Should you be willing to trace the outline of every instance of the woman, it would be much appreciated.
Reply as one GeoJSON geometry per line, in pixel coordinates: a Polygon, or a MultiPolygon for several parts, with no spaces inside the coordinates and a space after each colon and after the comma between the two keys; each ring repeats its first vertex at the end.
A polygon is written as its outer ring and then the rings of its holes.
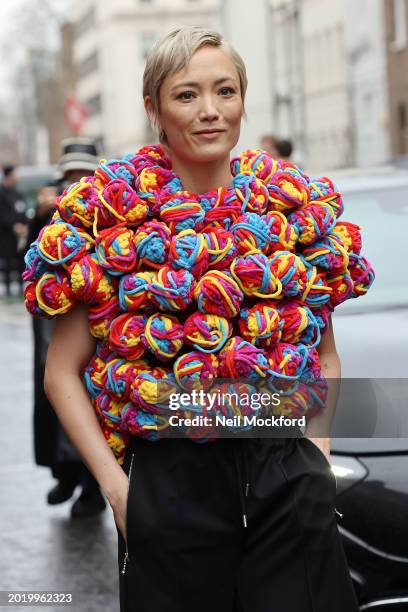
{"type": "MultiPolygon", "coordinates": [[[[122,469],[107,444],[80,376],[95,351],[95,341],[89,332],[86,306],[78,306],[58,319],[48,354],[45,378],[45,389],[63,425],[109,501],[118,528],[121,612],[231,611],[269,612],[273,610],[327,612],[352,612],[357,606],[338,531],[334,506],[336,483],[330,468],[329,432],[337,397],[336,379],[340,378],[340,368],[330,320],[318,348],[322,371],[331,383],[326,410],[309,420],[304,438],[219,439],[213,443],[197,444],[188,439],[164,439],[155,444],[138,436],[131,436],[122,469]]],[[[149,54],[144,76],[144,103],[150,120],[159,132],[167,157],[159,161],[164,169],[170,166],[190,194],[206,194],[231,185],[230,155],[239,138],[246,87],[245,68],[241,58],[217,33],[199,28],[178,28],[162,38],[149,54]]]]}

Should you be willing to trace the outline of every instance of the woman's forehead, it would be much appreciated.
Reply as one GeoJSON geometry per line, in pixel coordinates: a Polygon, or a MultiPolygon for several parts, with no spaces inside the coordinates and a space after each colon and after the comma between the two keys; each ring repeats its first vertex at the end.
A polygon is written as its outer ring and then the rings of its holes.
{"type": "Polygon", "coordinates": [[[186,66],[176,73],[167,77],[163,84],[170,89],[180,86],[198,86],[202,83],[222,84],[228,80],[232,80],[239,84],[239,77],[238,72],[229,54],[225,50],[214,47],[206,46],[195,52],[186,66]]]}

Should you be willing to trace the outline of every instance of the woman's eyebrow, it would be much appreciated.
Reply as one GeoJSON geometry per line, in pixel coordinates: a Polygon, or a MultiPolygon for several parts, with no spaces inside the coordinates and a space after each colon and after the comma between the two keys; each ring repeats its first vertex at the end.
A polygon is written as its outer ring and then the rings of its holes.
{"type": "MultiPolygon", "coordinates": [[[[186,81],[177,84],[172,87],[171,91],[173,91],[178,88],[183,87],[193,87],[197,88],[201,85],[197,82],[190,81],[186,81]]],[[[230,81],[237,82],[235,78],[230,76],[226,76],[220,78],[215,81],[214,80],[214,85],[218,85],[226,81],[230,81]]]]}

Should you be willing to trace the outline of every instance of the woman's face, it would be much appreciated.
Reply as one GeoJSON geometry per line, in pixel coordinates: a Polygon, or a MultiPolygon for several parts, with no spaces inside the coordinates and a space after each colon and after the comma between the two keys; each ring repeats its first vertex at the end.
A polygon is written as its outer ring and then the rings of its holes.
{"type": "Polygon", "coordinates": [[[186,67],[177,73],[165,79],[160,90],[160,103],[159,124],[166,134],[168,147],[173,155],[188,162],[212,162],[226,158],[239,139],[243,108],[238,71],[228,53],[220,48],[204,46],[195,53],[186,67]]]}

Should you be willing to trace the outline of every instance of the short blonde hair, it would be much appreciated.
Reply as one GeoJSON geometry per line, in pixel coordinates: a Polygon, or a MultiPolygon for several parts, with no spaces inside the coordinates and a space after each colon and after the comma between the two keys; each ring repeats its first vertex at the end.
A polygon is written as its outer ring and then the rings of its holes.
{"type": "Polygon", "coordinates": [[[161,36],[149,53],[147,59],[143,77],[143,98],[149,95],[152,105],[153,115],[150,119],[154,129],[159,132],[160,142],[165,142],[165,134],[158,128],[158,115],[160,111],[160,89],[165,78],[174,74],[183,69],[188,63],[195,52],[201,48],[207,45],[226,50],[229,54],[237,70],[239,76],[241,96],[244,107],[247,84],[247,78],[245,65],[241,57],[235,49],[216,31],[196,26],[184,26],[175,28],[161,36]]]}

